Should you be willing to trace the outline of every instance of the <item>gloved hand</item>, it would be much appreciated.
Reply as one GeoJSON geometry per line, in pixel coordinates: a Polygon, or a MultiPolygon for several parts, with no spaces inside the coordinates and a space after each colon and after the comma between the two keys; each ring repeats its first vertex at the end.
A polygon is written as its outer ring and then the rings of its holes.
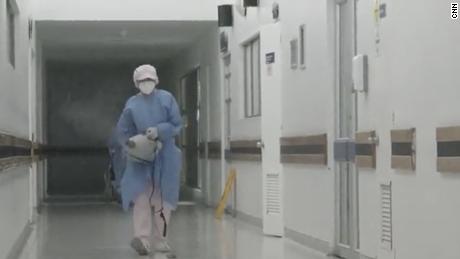
{"type": "Polygon", "coordinates": [[[136,144],[133,140],[129,139],[126,143],[127,147],[132,148],[133,148],[137,145],[136,144]]]}
{"type": "Polygon", "coordinates": [[[147,138],[153,141],[156,141],[158,138],[158,129],[155,127],[151,127],[146,130],[146,134],[147,138]]]}
{"type": "Polygon", "coordinates": [[[162,142],[160,141],[156,141],[157,145],[156,147],[156,151],[155,151],[157,155],[158,155],[161,150],[163,146],[162,142]]]}

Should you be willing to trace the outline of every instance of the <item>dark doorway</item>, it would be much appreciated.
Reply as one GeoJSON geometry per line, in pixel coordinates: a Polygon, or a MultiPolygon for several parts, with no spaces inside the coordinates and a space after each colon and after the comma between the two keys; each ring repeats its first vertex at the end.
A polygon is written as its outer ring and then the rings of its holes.
{"type": "Polygon", "coordinates": [[[47,145],[59,151],[48,157],[47,180],[47,194],[49,198],[69,197],[73,198],[82,197],[104,198],[106,185],[105,178],[108,168],[109,161],[107,143],[118,118],[128,97],[136,93],[132,82],[131,75],[134,65],[128,64],[117,64],[86,62],[81,63],[60,61],[47,62],[46,73],[47,145]]]}
{"type": "Polygon", "coordinates": [[[184,129],[183,148],[185,156],[184,167],[186,187],[199,188],[198,165],[198,98],[199,76],[198,70],[194,70],[183,78],[181,84],[181,91],[182,93],[181,98],[184,120],[184,129]]]}

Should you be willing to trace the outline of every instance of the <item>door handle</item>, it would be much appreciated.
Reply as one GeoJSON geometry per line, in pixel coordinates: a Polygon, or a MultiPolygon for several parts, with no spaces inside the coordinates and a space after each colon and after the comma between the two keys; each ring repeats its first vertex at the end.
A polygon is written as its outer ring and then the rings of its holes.
{"type": "Polygon", "coordinates": [[[256,148],[263,149],[264,148],[264,144],[263,141],[257,141],[256,146],[258,147],[256,148]]]}

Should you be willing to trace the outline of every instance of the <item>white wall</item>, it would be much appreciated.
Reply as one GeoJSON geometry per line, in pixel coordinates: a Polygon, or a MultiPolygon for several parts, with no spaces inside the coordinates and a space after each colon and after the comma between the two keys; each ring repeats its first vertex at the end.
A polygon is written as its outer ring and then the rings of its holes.
{"type": "MultiPolygon", "coordinates": [[[[282,101],[282,136],[302,136],[322,134],[327,133],[330,144],[334,135],[334,56],[332,27],[330,27],[328,12],[329,5],[328,1],[319,1],[310,0],[293,2],[283,1],[280,6],[284,63],[283,77],[284,79],[282,101]],[[306,64],[305,68],[290,69],[290,41],[298,38],[300,47],[299,30],[301,25],[305,25],[305,36],[306,64]]],[[[329,166],[308,166],[284,164],[285,204],[285,226],[290,229],[317,239],[332,243],[334,230],[334,180],[332,154],[332,146],[329,145],[329,166]]]]}
{"type": "Polygon", "coordinates": [[[19,16],[16,20],[16,64],[15,69],[9,64],[7,38],[2,35],[7,35],[6,26],[6,1],[1,1],[0,10],[1,14],[0,19],[0,32],[2,36],[0,39],[0,76],[1,80],[0,87],[0,131],[12,134],[19,137],[28,138],[29,134],[28,119],[29,121],[28,110],[28,76],[29,72],[28,67],[29,64],[28,57],[29,52],[28,25],[29,8],[27,0],[18,0],[19,10],[19,16]]]}
{"type": "Polygon", "coordinates": [[[24,166],[0,172],[0,204],[1,208],[0,215],[0,228],[2,231],[0,234],[0,258],[5,258],[20,235],[29,220],[29,172],[28,167],[24,166]]]}
{"type": "MultiPolygon", "coordinates": [[[[194,44],[172,59],[169,65],[168,74],[168,83],[173,85],[170,89],[176,89],[176,96],[178,93],[181,78],[195,69],[199,67],[199,73],[201,89],[201,101],[199,126],[201,142],[218,141],[222,141],[221,128],[221,96],[220,61],[218,46],[218,31],[217,24],[206,34],[201,37],[199,41],[194,44]]],[[[213,206],[217,204],[219,200],[221,192],[221,174],[223,165],[221,159],[214,159],[212,160],[201,160],[199,173],[203,188],[203,196],[207,205],[213,206]]]]}
{"type": "MultiPolygon", "coordinates": [[[[17,0],[19,11],[16,21],[16,34],[15,38],[16,46],[16,63],[15,67],[11,66],[9,62],[7,46],[6,15],[6,1],[0,1],[0,45],[0,132],[26,139],[29,139],[29,89],[29,47],[34,44],[34,40],[29,40],[28,35],[28,19],[31,12],[30,0],[17,0]]],[[[34,180],[31,178],[29,166],[22,166],[0,172],[0,220],[0,258],[5,258],[27,224],[31,218],[34,195],[30,195],[30,189],[34,180]]]]}
{"type": "MultiPolygon", "coordinates": [[[[244,50],[243,46],[244,42],[258,35],[261,25],[269,22],[267,12],[267,8],[262,9],[250,8],[245,18],[237,8],[234,8],[234,27],[222,28],[221,31],[227,32],[229,37],[229,50],[228,52],[231,56],[231,84],[230,88],[231,104],[231,137],[232,141],[243,140],[255,140],[261,138],[261,122],[260,117],[246,118],[244,107],[244,50]]],[[[262,170],[260,162],[251,162],[233,161],[227,165],[235,168],[237,172],[236,183],[236,210],[244,214],[260,219],[262,218],[262,170]]],[[[268,6],[268,4],[261,0],[261,4],[268,6]]]]}
{"type": "Polygon", "coordinates": [[[359,130],[377,129],[382,144],[378,148],[377,170],[360,173],[361,197],[360,203],[361,237],[362,252],[370,256],[378,255],[378,214],[379,198],[377,189],[380,179],[393,180],[393,201],[394,237],[396,258],[436,258],[451,259],[459,257],[460,229],[459,219],[460,213],[459,189],[460,175],[436,172],[436,127],[460,125],[460,111],[458,101],[460,97],[460,91],[458,78],[460,51],[457,44],[460,40],[459,23],[449,19],[450,1],[399,1],[387,0],[387,18],[381,20],[380,27],[381,44],[378,56],[375,44],[375,34],[376,26],[372,12],[375,1],[358,1],[358,52],[369,55],[370,73],[370,86],[369,95],[359,95],[359,130]],[[417,172],[405,172],[391,169],[390,154],[391,147],[389,130],[394,129],[416,127],[417,165],[417,172]]]}
{"type": "Polygon", "coordinates": [[[248,215],[254,218],[262,219],[263,215],[262,186],[263,188],[262,179],[262,169],[260,163],[250,162],[233,162],[232,165],[237,171],[236,186],[236,210],[241,213],[248,215]]]}
{"type": "Polygon", "coordinates": [[[36,7],[35,18],[38,20],[131,20],[161,20],[166,21],[197,20],[216,20],[217,16],[216,4],[215,0],[197,0],[193,1],[173,0],[130,0],[132,1],[118,0],[83,0],[76,1],[70,0],[40,0],[36,7]]]}
{"type": "MultiPolygon", "coordinates": [[[[326,133],[332,136],[334,131],[333,80],[333,56],[331,38],[332,33],[328,20],[328,2],[306,1],[278,1],[280,5],[280,21],[282,28],[283,73],[282,100],[282,130],[283,136],[302,136],[326,133]],[[290,51],[290,40],[299,36],[299,27],[304,23],[307,27],[307,69],[291,70],[288,58],[290,51]]],[[[283,169],[285,189],[284,197],[285,209],[285,227],[324,241],[333,242],[334,212],[334,193],[333,188],[334,180],[331,162],[328,167],[309,167],[293,165],[284,165],[283,169]]],[[[261,138],[260,118],[244,118],[244,75],[243,50],[242,43],[258,34],[262,25],[273,22],[271,10],[274,1],[261,1],[259,8],[249,8],[246,17],[242,16],[238,10],[234,8],[234,27],[224,29],[229,33],[230,45],[230,52],[232,56],[232,139],[236,140],[247,139],[257,139],[261,138]]],[[[237,186],[237,209],[246,214],[260,218],[262,217],[262,171],[260,163],[252,163],[233,161],[232,165],[238,169],[237,186]]]]}
{"type": "MultiPolygon", "coordinates": [[[[365,256],[386,258],[379,248],[379,212],[379,183],[383,180],[393,180],[394,224],[395,230],[394,234],[396,258],[456,258],[460,252],[455,244],[460,243],[457,234],[460,229],[458,222],[460,202],[452,198],[459,195],[458,184],[460,178],[455,174],[441,174],[436,172],[436,156],[435,127],[460,125],[458,74],[460,67],[455,61],[460,58],[458,25],[449,16],[450,3],[410,1],[386,1],[389,16],[381,22],[380,33],[382,42],[379,57],[375,51],[375,27],[373,13],[374,0],[358,1],[358,52],[368,54],[370,58],[370,93],[366,95],[360,94],[358,99],[359,131],[378,130],[381,142],[377,149],[377,170],[360,170],[359,175],[359,208],[360,250],[365,256]],[[390,129],[417,127],[417,172],[411,173],[393,171],[390,164],[391,152],[390,129]]],[[[283,56],[289,58],[289,41],[299,35],[299,25],[306,24],[306,69],[291,70],[288,58],[284,60],[282,108],[283,114],[283,136],[310,135],[327,133],[329,141],[329,167],[318,167],[294,165],[284,165],[285,196],[285,227],[315,238],[332,243],[334,239],[334,184],[332,147],[334,130],[334,1],[280,1],[283,49],[283,56]]],[[[235,11],[235,26],[224,29],[229,32],[232,61],[232,139],[254,139],[260,137],[260,122],[259,118],[247,119],[243,118],[243,63],[241,43],[258,33],[260,26],[270,21],[270,8],[273,1],[261,1],[261,7],[248,9],[247,18],[235,11]]],[[[237,208],[251,215],[256,215],[253,209],[260,205],[254,195],[246,192],[239,181],[254,183],[257,163],[250,166],[246,163],[236,162],[232,164],[239,169],[237,189],[237,208]]]]}

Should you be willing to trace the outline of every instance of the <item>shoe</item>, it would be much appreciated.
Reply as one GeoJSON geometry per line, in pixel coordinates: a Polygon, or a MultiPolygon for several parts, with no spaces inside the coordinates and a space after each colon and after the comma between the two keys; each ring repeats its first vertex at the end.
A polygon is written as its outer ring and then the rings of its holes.
{"type": "Polygon", "coordinates": [[[135,237],[131,242],[131,246],[140,256],[144,256],[149,255],[151,251],[150,251],[149,247],[145,244],[144,243],[140,238],[135,237]]]}
{"type": "Polygon", "coordinates": [[[154,244],[154,248],[156,252],[164,253],[168,253],[171,252],[171,249],[166,240],[163,240],[159,241],[154,244]]]}

